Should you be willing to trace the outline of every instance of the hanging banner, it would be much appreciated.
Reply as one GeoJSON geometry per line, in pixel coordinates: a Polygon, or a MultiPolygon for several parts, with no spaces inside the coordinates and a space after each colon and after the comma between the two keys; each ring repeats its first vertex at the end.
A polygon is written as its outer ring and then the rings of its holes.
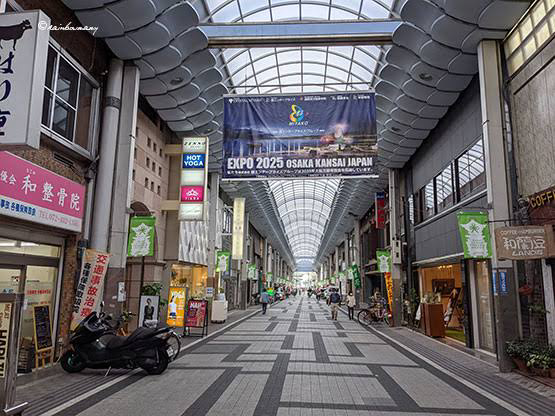
{"type": "Polygon", "coordinates": [[[488,223],[488,214],[485,212],[459,212],[457,215],[460,234],[462,242],[464,254],[464,258],[491,258],[491,241],[488,223]]]}
{"type": "Polygon", "coordinates": [[[217,251],[216,260],[216,272],[219,272],[221,277],[224,277],[229,276],[230,269],[231,253],[228,251],[217,251]]]}
{"type": "Polygon", "coordinates": [[[154,254],[154,243],[156,218],[152,216],[145,217],[141,216],[131,217],[129,230],[128,251],[128,256],[132,257],[153,256],[154,254]]]}
{"type": "MultiPolygon", "coordinates": [[[[39,148],[45,78],[46,73],[49,36],[50,19],[42,11],[30,11],[19,13],[1,13],[0,18],[0,40],[1,44],[0,57],[0,73],[2,74],[0,108],[0,148],[6,149],[10,148],[35,149],[39,148]]],[[[46,101],[44,108],[51,108],[52,102],[46,101]]]]}
{"type": "Polygon", "coordinates": [[[494,232],[495,234],[496,251],[498,259],[521,260],[526,260],[546,258],[550,257],[550,253],[554,251],[555,247],[550,247],[552,243],[552,239],[548,238],[548,234],[552,230],[551,226],[541,226],[524,226],[502,227],[496,228],[494,232]]]}
{"type": "Polygon", "coordinates": [[[74,330],[82,320],[92,312],[96,310],[102,299],[104,280],[108,267],[109,260],[112,255],[91,249],[86,249],[83,256],[82,264],[79,282],[76,292],[73,308],[73,314],[70,329],[74,330]]]}
{"type": "Polygon", "coordinates": [[[368,92],[353,93],[327,93],[307,95],[277,95],[273,96],[239,95],[229,95],[224,97],[224,144],[223,179],[252,179],[265,180],[271,178],[342,177],[378,177],[374,164],[377,155],[376,110],[374,93],[368,92]]]}
{"type": "Polygon", "coordinates": [[[168,313],[167,317],[166,322],[168,326],[177,327],[184,327],[186,291],[184,287],[170,287],[168,299],[169,299],[168,308],[168,313]]]}
{"type": "Polygon", "coordinates": [[[357,289],[360,289],[361,287],[361,279],[360,272],[358,267],[359,266],[355,264],[351,266],[351,268],[353,276],[354,287],[357,289]]]}
{"type": "Polygon", "coordinates": [[[393,284],[392,275],[389,271],[388,273],[385,273],[385,281],[386,285],[387,293],[389,308],[390,312],[392,310],[393,300],[393,284]]]}
{"type": "Polygon", "coordinates": [[[256,265],[254,264],[249,264],[248,269],[248,279],[255,280],[257,279],[257,274],[256,265]]]}
{"type": "Polygon", "coordinates": [[[389,250],[377,250],[376,253],[377,262],[378,270],[381,273],[390,273],[391,271],[391,254],[389,250]]]}
{"type": "Polygon", "coordinates": [[[243,259],[244,231],[245,207],[245,198],[235,198],[233,205],[233,218],[232,241],[232,259],[237,260],[243,259]]]}

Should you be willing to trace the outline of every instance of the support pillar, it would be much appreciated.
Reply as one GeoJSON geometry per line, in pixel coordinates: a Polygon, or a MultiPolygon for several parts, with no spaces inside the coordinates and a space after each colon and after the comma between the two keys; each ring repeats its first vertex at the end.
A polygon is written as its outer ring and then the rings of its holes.
{"type": "Polygon", "coordinates": [[[355,288],[353,280],[353,289],[355,297],[356,302],[357,302],[356,306],[358,307],[360,302],[363,302],[362,295],[363,292],[362,287],[364,279],[364,271],[361,259],[360,240],[360,221],[356,219],[354,229],[353,250],[353,254],[352,263],[356,263],[358,266],[360,274],[361,288],[355,288]]]}
{"type": "Polygon", "coordinates": [[[240,308],[244,310],[246,309],[248,304],[247,293],[247,285],[249,284],[248,277],[248,246],[249,224],[249,213],[245,212],[244,222],[243,243],[243,256],[240,262],[240,308]]]}
{"type": "MultiPolygon", "coordinates": [[[[490,232],[493,237],[495,228],[505,225],[504,220],[510,219],[509,196],[509,190],[507,174],[502,93],[502,76],[500,62],[500,51],[498,41],[484,40],[478,46],[478,58],[482,119],[482,131],[484,143],[488,208],[490,224],[490,232]]],[[[513,367],[512,361],[505,351],[505,342],[519,337],[518,325],[519,319],[518,311],[517,294],[518,289],[512,261],[497,259],[496,246],[492,243],[492,269],[498,276],[503,272],[507,273],[508,294],[502,295],[498,293],[494,295],[496,330],[496,340],[499,368],[501,372],[510,372],[513,367]]]]}
{"type": "Polygon", "coordinates": [[[208,279],[212,281],[211,285],[214,289],[215,297],[219,292],[219,288],[221,285],[220,278],[216,279],[215,267],[216,259],[216,244],[218,219],[219,189],[219,183],[220,175],[214,172],[210,174],[210,193],[208,223],[208,235],[207,260],[208,258],[207,273],[208,279]]]}
{"type": "Polygon", "coordinates": [[[400,234],[398,218],[400,218],[399,195],[399,187],[398,170],[390,169],[389,172],[389,214],[390,236],[390,247],[392,259],[392,263],[391,274],[393,286],[393,304],[391,305],[392,321],[392,326],[400,326],[402,321],[401,290],[401,274],[402,272],[400,234]]]}

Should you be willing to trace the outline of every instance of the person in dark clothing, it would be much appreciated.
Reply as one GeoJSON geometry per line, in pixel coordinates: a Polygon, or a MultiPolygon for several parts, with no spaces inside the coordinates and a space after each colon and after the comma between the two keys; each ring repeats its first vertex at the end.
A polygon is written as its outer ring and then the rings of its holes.
{"type": "Polygon", "coordinates": [[[339,307],[341,303],[341,297],[339,293],[338,294],[337,289],[332,289],[332,292],[329,299],[329,304],[330,304],[332,320],[337,320],[338,313],[339,307]]]}
{"type": "Polygon", "coordinates": [[[260,297],[260,302],[262,305],[262,314],[266,314],[267,306],[270,301],[269,295],[268,294],[265,288],[264,288],[262,293],[260,297]]]}

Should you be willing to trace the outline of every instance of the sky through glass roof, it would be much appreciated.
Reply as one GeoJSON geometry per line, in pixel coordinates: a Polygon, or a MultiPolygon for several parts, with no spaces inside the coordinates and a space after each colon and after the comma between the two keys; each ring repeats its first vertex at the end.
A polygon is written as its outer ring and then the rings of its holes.
{"type": "MultiPolygon", "coordinates": [[[[309,93],[366,90],[372,88],[383,46],[340,46],[328,47],[308,46],[303,47],[269,48],[232,48],[219,51],[226,66],[223,70],[225,82],[231,93],[244,94],[309,93]]],[[[269,187],[274,198],[292,251],[297,263],[297,271],[312,271],[333,207],[334,199],[341,182],[338,178],[318,180],[291,180],[269,181],[269,187]]],[[[393,0],[203,0],[209,15],[206,21],[215,23],[291,21],[355,20],[381,19],[395,17],[391,12],[393,0]]]]}

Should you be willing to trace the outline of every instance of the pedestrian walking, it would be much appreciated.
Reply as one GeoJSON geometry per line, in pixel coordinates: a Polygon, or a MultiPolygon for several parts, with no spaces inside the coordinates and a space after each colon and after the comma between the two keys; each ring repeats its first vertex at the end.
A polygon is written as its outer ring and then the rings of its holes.
{"type": "Polygon", "coordinates": [[[318,304],[321,298],[321,293],[322,293],[320,288],[319,287],[316,291],[316,297],[318,304]]]}
{"type": "Polygon", "coordinates": [[[266,314],[267,306],[270,301],[270,299],[266,289],[264,288],[262,293],[260,297],[260,302],[262,305],[262,314],[266,314]]]}
{"type": "Polygon", "coordinates": [[[354,308],[356,304],[356,301],[354,296],[352,292],[349,292],[348,296],[347,297],[346,304],[348,308],[348,312],[349,320],[354,320],[354,308]]]}
{"type": "Polygon", "coordinates": [[[329,298],[329,304],[330,304],[332,320],[337,320],[337,318],[339,307],[341,303],[341,297],[339,293],[338,294],[337,289],[332,289],[332,292],[329,298]]]}

